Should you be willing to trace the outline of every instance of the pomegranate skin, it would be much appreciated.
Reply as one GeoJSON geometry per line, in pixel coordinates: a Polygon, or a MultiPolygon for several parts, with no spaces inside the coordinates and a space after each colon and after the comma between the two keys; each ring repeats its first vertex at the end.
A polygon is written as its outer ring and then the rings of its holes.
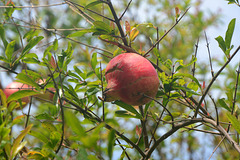
{"type": "MultiPolygon", "coordinates": [[[[31,89],[31,87],[25,84],[18,82],[13,82],[9,84],[8,84],[4,90],[3,91],[6,96],[7,99],[11,94],[12,94],[20,90],[27,90],[28,88],[31,89]]],[[[21,99],[23,103],[24,101],[25,103],[26,104],[22,107],[25,107],[30,100],[29,97],[25,97],[21,99]]]]}
{"type": "Polygon", "coordinates": [[[106,72],[105,74],[106,80],[108,84],[106,89],[104,92],[104,100],[109,102],[116,100],[120,100],[130,105],[136,106],[143,105],[151,101],[152,100],[144,96],[145,95],[154,98],[157,93],[159,85],[159,80],[158,75],[155,69],[149,61],[145,58],[135,53],[125,53],[117,56],[112,59],[108,64],[106,68],[106,72]]]}

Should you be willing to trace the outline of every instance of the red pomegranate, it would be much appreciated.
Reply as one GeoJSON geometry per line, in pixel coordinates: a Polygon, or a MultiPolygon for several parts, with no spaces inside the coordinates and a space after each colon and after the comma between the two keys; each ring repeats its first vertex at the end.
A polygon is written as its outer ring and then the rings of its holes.
{"type": "Polygon", "coordinates": [[[121,100],[127,104],[137,106],[145,104],[152,100],[144,95],[154,98],[158,90],[159,84],[159,80],[158,75],[155,69],[151,63],[145,58],[135,53],[125,53],[117,56],[112,59],[108,64],[106,68],[106,72],[105,74],[106,80],[108,84],[106,89],[104,92],[104,100],[108,102],[116,100],[121,100]]]}

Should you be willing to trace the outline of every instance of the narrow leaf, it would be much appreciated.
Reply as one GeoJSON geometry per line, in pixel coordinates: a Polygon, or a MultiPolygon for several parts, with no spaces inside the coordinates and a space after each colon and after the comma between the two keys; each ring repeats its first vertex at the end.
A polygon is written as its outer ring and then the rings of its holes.
{"type": "Polygon", "coordinates": [[[121,101],[116,101],[112,103],[115,104],[123,108],[132,113],[136,115],[137,118],[142,118],[142,117],[136,109],[130,105],[127,104],[121,101]]]}
{"type": "Polygon", "coordinates": [[[28,133],[31,129],[33,125],[32,124],[30,125],[22,131],[20,135],[14,140],[12,149],[11,154],[12,152],[10,160],[11,159],[14,157],[15,157],[15,156],[18,152],[19,151],[19,147],[20,143],[22,140],[28,133]]]}
{"type": "Polygon", "coordinates": [[[2,24],[0,24],[0,36],[4,45],[5,48],[7,48],[8,43],[5,37],[5,32],[2,24]]]}
{"type": "Polygon", "coordinates": [[[227,113],[227,116],[229,120],[232,124],[235,130],[239,133],[240,133],[240,123],[237,118],[232,115],[229,113],[227,113]]]}
{"type": "Polygon", "coordinates": [[[31,78],[25,74],[24,73],[20,73],[15,77],[19,80],[16,80],[22,83],[27,84],[31,86],[37,88],[35,89],[40,89],[39,85],[37,84],[39,83],[37,83],[31,78]]]}
{"type": "Polygon", "coordinates": [[[68,35],[67,38],[72,37],[80,37],[87,33],[93,32],[97,30],[94,29],[83,29],[85,30],[81,30],[68,35]]]}
{"type": "Polygon", "coordinates": [[[104,30],[102,31],[110,32],[111,30],[109,25],[101,21],[97,21],[93,22],[95,28],[99,30],[104,30]]]}
{"type": "Polygon", "coordinates": [[[92,55],[91,64],[93,70],[95,70],[97,63],[97,53],[93,53],[92,55]]]}
{"type": "Polygon", "coordinates": [[[235,26],[236,18],[235,18],[231,20],[228,26],[228,28],[225,35],[225,40],[226,48],[229,49],[231,44],[231,41],[235,26]]]}
{"type": "Polygon", "coordinates": [[[218,100],[218,102],[220,105],[220,106],[224,108],[230,112],[231,112],[231,111],[228,105],[226,104],[225,99],[226,98],[222,98],[218,100]]]}
{"type": "Polygon", "coordinates": [[[12,94],[8,97],[7,102],[8,103],[12,101],[20,99],[25,97],[32,96],[40,93],[33,90],[20,90],[12,94]]]}
{"type": "Polygon", "coordinates": [[[9,61],[11,61],[13,57],[12,58],[14,51],[15,43],[15,39],[14,41],[12,41],[8,44],[6,49],[5,52],[6,56],[9,61]]]}
{"type": "Polygon", "coordinates": [[[222,37],[220,36],[216,37],[215,40],[217,40],[218,43],[220,48],[221,48],[224,53],[225,53],[226,49],[226,45],[222,37]]]}
{"type": "Polygon", "coordinates": [[[83,136],[86,136],[86,133],[84,129],[81,124],[81,123],[77,117],[76,116],[76,115],[69,111],[66,111],[65,115],[65,119],[67,124],[72,130],[74,133],[75,131],[75,134],[83,136]]]}
{"type": "Polygon", "coordinates": [[[139,120],[139,118],[129,112],[125,110],[117,110],[119,111],[115,111],[115,116],[118,117],[131,118],[138,118],[139,120]]]}
{"type": "Polygon", "coordinates": [[[93,2],[92,2],[88,4],[84,7],[85,10],[96,5],[101,4],[99,3],[104,3],[104,1],[100,1],[98,0],[93,2]]]}
{"type": "Polygon", "coordinates": [[[131,31],[130,34],[130,38],[131,42],[134,41],[137,36],[138,36],[139,32],[137,29],[137,28],[134,27],[131,31]]]}
{"type": "Polygon", "coordinates": [[[201,88],[201,86],[197,79],[190,74],[184,73],[176,73],[175,75],[174,73],[174,78],[180,76],[181,76],[189,78],[195,82],[198,86],[199,87],[201,88]]]}
{"type": "Polygon", "coordinates": [[[24,49],[23,49],[21,57],[24,57],[25,55],[26,54],[35,46],[45,37],[42,36],[41,36],[31,39],[24,49]]]}
{"type": "Polygon", "coordinates": [[[110,130],[108,137],[108,155],[110,160],[112,159],[113,151],[113,149],[115,141],[115,130],[110,130]]]}
{"type": "Polygon", "coordinates": [[[58,48],[58,40],[56,38],[53,43],[53,49],[55,52],[58,48]]]}

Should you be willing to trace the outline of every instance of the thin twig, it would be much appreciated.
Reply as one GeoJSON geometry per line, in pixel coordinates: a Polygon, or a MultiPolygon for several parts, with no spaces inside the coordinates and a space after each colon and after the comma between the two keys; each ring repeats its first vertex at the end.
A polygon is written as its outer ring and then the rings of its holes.
{"type": "Polygon", "coordinates": [[[63,105],[63,100],[61,98],[58,88],[58,86],[55,80],[52,72],[48,64],[46,64],[48,69],[50,73],[50,75],[53,81],[55,89],[56,89],[57,96],[59,97],[59,101],[61,110],[62,126],[62,132],[60,142],[58,147],[55,152],[57,154],[59,151],[61,149],[64,138],[64,133],[65,127],[64,123],[65,124],[64,114],[63,105]]]}
{"type": "Polygon", "coordinates": [[[203,122],[204,121],[211,124],[212,125],[217,128],[219,132],[223,134],[226,138],[236,150],[239,154],[240,152],[240,147],[232,138],[229,134],[221,125],[217,125],[215,121],[211,119],[207,118],[203,118],[203,122]]]}
{"type": "Polygon", "coordinates": [[[69,1],[66,1],[66,2],[72,10],[78,14],[82,17],[89,23],[92,25],[94,24],[92,23],[96,20],[93,18],[89,15],[83,11],[74,4],[69,1]]]}
{"type": "MultiPolygon", "coordinates": [[[[198,48],[199,40],[199,36],[197,42],[195,45],[195,52],[194,56],[196,59],[197,55],[198,48]]],[[[195,76],[196,64],[196,62],[194,62],[192,70],[193,78],[195,76]]]]}
{"type": "Polygon", "coordinates": [[[216,113],[217,121],[217,125],[219,125],[219,118],[218,111],[216,103],[210,94],[209,96],[211,99],[214,105],[216,113]]]}
{"type": "Polygon", "coordinates": [[[188,121],[175,125],[175,127],[170,130],[163,135],[159,138],[156,141],[150,148],[146,153],[146,157],[144,158],[142,158],[142,160],[146,160],[150,157],[152,153],[160,143],[170,136],[174,133],[181,128],[182,128],[189,125],[200,122],[204,121],[203,120],[202,118],[198,118],[194,119],[188,119],[188,121]]]}
{"type": "Polygon", "coordinates": [[[218,148],[225,138],[225,135],[214,149],[208,160],[210,160],[213,155],[217,149],[218,148]]]}
{"type": "Polygon", "coordinates": [[[206,45],[208,50],[209,59],[211,71],[212,77],[214,77],[214,73],[212,65],[211,55],[210,52],[209,44],[205,30],[204,32],[206,41],[206,45]]]}
{"type": "Polygon", "coordinates": [[[120,22],[121,20],[128,9],[132,1],[133,0],[130,0],[127,6],[122,14],[119,18],[120,22]]]}
{"type": "MultiPolygon", "coordinates": [[[[237,77],[235,85],[235,89],[234,94],[233,101],[232,104],[233,102],[232,106],[231,115],[235,114],[234,113],[236,100],[237,94],[238,84],[240,69],[240,63],[239,61],[239,66],[237,72],[236,70],[237,74],[237,77]]],[[[229,132],[231,124],[229,124],[227,130],[227,132],[229,132]]]]}
{"type": "MultiPolygon", "coordinates": [[[[103,85],[103,81],[102,70],[101,61],[100,64],[100,71],[101,75],[100,73],[101,77],[101,87],[102,93],[102,97],[104,97],[103,93],[104,93],[103,85]]],[[[105,104],[103,100],[102,102],[103,112],[103,121],[105,121],[105,111],[104,108],[105,110],[105,105],[103,104],[105,104]]]]}
{"type": "MultiPolygon", "coordinates": [[[[104,49],[89,45],[85,43],[75,40],[71,38],[67,37],[66,36],[59,33],[55,32],[51,30],[47,30],[49,29],[43,27],[39,25],[40,26],[34,25],[32,26],[35,26],[42,29],[42,30],[50,32],[55,34],[59,36],[61,36],[61,38],[64,38],[70,40],[74,42],[85,46],[91,48],[98,50],[100,50],[110,54],[111,55],[113,55],[112,52],[109,51],[104,49]]],[[[33,25],[31,24],[30,24],[27,22],[17,18],[13,18],[16,19],[30,25],[33,25]]]]}
{"type": "MultiPolygon", "coordinates": [[[[174,121],[174,119],[170,111],[162,104],[155,99],[151,97],[144,94],[143,95],[143,96],[155,101],[157,103],[163,107],[168,113],[171,118],[172,122],[174,121]]],[[[172,128],[174,128],[174,124],[173,122],[172,124],[172,128]]]]}
{"type": "Polygon", "coordinates": [[[199,102],[198,103],[197,108],[196,106],[196,110],[194,116],[195,117],[197,116],[200,106],[201,108],[201,103],[202,103],[205,97],[208,93],[211,87],[217,78],[220,74],[231,61],[236,54],[237,54],[240,49],[240,46],[238,46],[238,47],[232,55],[227,61],[219,70],[216,74],[212,79],[208,86],[207,87],[199,102]]]}
{"type": "Polygon", "coordinates": [[[126,149],[124,149],[122,145],[121,144],[121,143],[117,137],[116,139],[119,144],[119,145],[124,152],[128,159],[128,160],[132,160],[131,159],[126,151],[126,149]]]}
{"type": "Polygon", "coordinates": [[[165,37],[166,37],[167,34],[178,24],[185,15],[190,8],[187,8],[187,9],[183,14],[175,23],[161,38],[147,51],[146,52],[144,55],[145,58],[150,52],[151,52],[153,48],[155,48],[158,43],[165,37]]]}
{"type": "MultiPolygon", "coordinates": [[[[114,20],[110,18],[96,12],[90,9],[85,9],[93,13],[106,19],[110,21],[114,22],[114,20]]],[[[80,7],[84,9],[85,7],[81,5],[71,1],[67,0],[64,0],[75,5],[76,6],[80,7]]]]}
{"type": "Polygon", "coordinates": [[[119,31],[122,38],[122,40],[125,46],[128,46],[128,43],[125,36],[124,32],[120,23],[120,19],[118,17],[112,4],[111,0],[107,0],[107,3],[109,7],[114,18],[114,19],[119,31]]]}
{"type": "MultiPolygon", "coordinates": [[[[207,133],[215,135],[223,135],[221,134],[216,132],[204,130],[199,129],[195,128],[185,127],[183,127],[189,130],[192,130],[200,132],[207,133]]],[[[183,130],[182,132],[184,132],[183,130]]]]}
{"type": "Polygon", "coordinates": [[[148,116],[144,115],[143,106],[141,106],[143,105],[139,106],[139,109],[142,116],[142,119],[139,121],[141,121],[142,129],[143,137],[145,148],[145,150],[149,148],[148,138],[146,126],[146,121],[147,117],[148,116]]]}
{"type": "Polygon", "coordinates": [[[35,5],[29,6],[0,6],[0,8],[35,8],[46,7],[50,7],[62,5],[66,4],[66,2],[62,2],[62,3],[53,4],[43,5],[37,5],[33,6],[35,5]]]}

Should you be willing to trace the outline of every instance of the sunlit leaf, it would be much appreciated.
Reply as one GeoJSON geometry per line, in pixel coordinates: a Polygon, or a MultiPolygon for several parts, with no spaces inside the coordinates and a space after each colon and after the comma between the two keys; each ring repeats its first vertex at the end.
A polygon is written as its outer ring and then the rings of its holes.
{"type": "Polygon", "coordinates": [[[226,105],[225,98],[222,98],[218,100],[218,102],[220,105],[220,106],[224,108],[230,112],[231,112],[231,110],[227,104],[226,105]]]}
{"type": "Polygon", "coordinates": [[[21,56],[22,57],[26,56],[24,55],[26,54],[35,46],[44,38],[43,36],[39,36],[39,37],[34,38],[29,41],[29,42],[23,50],[21,56]]]}
{"type": "Polygon", "coordinates": [[[20,99],[26,97],[32,96],[40,93],[33,90],[20,90],[12,94],[8,97],[7,102],[8,103],[12,101],[20,99]]]}
{"type": "Polygon", "coordinates": [[[115,130],[110,130],[109,134],[108,135],[108,156],[110,160],[112,159],[113,151],[113,149],[115,141],[115,130]]]}
{"type": "Polygon", "coordinates": [[[11,61],[13,57],[14,49],[15,45],[15,41],[16,40],[12,41],[9,43],[8,44],[6,49],[5,52],[7,59],[11,61]]]}
{"type": "Polygon", "coordinates": [[[221,48],[224,53],[226,52],[226,46],[225,42],[221,36],[219,36],[214,39],[217,40],[218,43],[220,48],[221,48]]]}
{"type": "Polygon", "coordinates": [[[21,147],[25,146],[26,142],[25,142],[21,144],[20,143],[22,140],[28,133],[31,129],[33,125],[32,124],[30,125],[22,131],[20,135],[18,135],[18,137],[14,140],[13,145],[11,152],[11,156],[10,160],[11,159],[20,151],[21,147]]]}
{"type": "Polygon", "coordinates": [[[228,26],[228,28],[225,35],[225,40],[226,48],[229,49],[231,44],[232,37],[234,30],[235,26],[236,18],[235,18],[231,20],[228,26]]]}
{"type": "Polygon", "coordinates": [[[97,63],[97,53],[93,53],[92,56],[91,63],[91,67],[92,65],[93,70],[95,70],[97,63]]]}
{"type": "Polygon", "coordinates": [[[235,130],[239,133],[240,133],[240,121],[235,117],[229,113],[226,114],[229,120],[232,124],[235,130]]]}
{"type": "Polygon", "coordinates": [[[37,89],[40,89],[39,85],[37,85],[39,84],[35,82],[32,78],[27,75],[23,73],[19,73],[16,77],[18,80],[17,81],[22,83],[27,84],[37,89]]]}
{"type": "Polygon", "coordinates": [[[5,37],[5,33],[2,23],[0,25],[0,36],[4,45],[5,48],[7,48],[8,43],[5,37]]]}
{"type": "Polygon", "coordinates": [[[99,3],[104,3],[104,1],[102,1],[96,0],[98,1],[94,1],[88,4],[84,7],[85,10],[96,5],[101,4],[99,3]]]}

